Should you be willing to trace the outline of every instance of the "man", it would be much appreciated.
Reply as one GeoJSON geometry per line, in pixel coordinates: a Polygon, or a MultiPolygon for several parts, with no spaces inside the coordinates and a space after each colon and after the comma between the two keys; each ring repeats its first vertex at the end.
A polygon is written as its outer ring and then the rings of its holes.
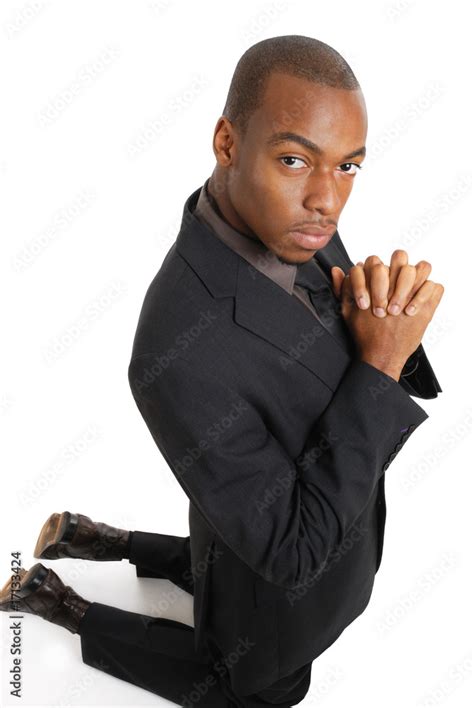
{"type": "MultiPolygon", "coordinates": [[[[443,293],[443,287],[426,279],[432,266],[424,260],[412,267],[404,251],[395,251],[388,267],[375,255],[354,266],[336,228],[365,154],[367,119],[362,91],[350,67],[334,49],[312,37],[286,36],[260,41],[244,54],[236,67],[225,106],[214,132],[215,169],[209,179],[186,199],[179,233],[146,293],[133,345],[128,377],[135,401],[162,455],[190,500],[188,538],[122,530],[71,512],[51,515],[42,528],[34,553],[36,558],[80,557],[95,560],[129,559],[139,576],[165,577],[194,595],[194,629],[175,621],[132,613],[83,599],[40,563],[18,574],[18,608],[41,615],[79,634],[84,662],[154,692],[180,705],[231,706],[296,705],[309,689],[312,663],[367,606],[381,560],[385,519],[384,473],[407,439],[429,415],[410,397],[435,398],[441,389],[420,342],[443,293]]],[[[14,585],[7,583],[2,592],[2,609],[10,609],[8,594],[14,585]]]]}

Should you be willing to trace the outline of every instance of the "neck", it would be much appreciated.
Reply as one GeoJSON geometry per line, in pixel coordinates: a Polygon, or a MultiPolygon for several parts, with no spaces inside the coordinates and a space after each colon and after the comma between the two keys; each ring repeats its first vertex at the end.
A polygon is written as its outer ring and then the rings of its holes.
{"type": "Polygon", "coordinates": [[[231,202],[228,194],[226,180],[219,174],[214,171],[209,179],[207,190],[208,195],[211,202],[223,219],[232,227],[244,235],[254,240],[259,241],[258,237],[254,234],[240,217],[234,208],[231,202]],[[218,190],[217,185],[224,185],[225,189],[219,188],[218,190]]]}

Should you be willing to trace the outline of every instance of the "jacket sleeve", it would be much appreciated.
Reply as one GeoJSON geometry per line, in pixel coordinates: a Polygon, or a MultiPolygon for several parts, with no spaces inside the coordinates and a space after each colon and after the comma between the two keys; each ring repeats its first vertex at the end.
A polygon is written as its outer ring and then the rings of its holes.
{"type": "Polygon", "coordinates": [[[137,406],[164,458],[188,497],[204,516],[210,526],[229,548],[256,573],[275,585],[292,589],[309,582],[322,569],[329,554],[337,548],[368,502],[380,478],[410,435],[428,416],[395,379],[363,361],[352,360],[330,402],[312,426],[301,454],[294,460],[267,426],[257,401],[243,398],[229,376],[223,377],[183,357],[175,358],[166,369],[153,374],[154,354],[133,357],[129,367],[129,381],[137,406]]]}

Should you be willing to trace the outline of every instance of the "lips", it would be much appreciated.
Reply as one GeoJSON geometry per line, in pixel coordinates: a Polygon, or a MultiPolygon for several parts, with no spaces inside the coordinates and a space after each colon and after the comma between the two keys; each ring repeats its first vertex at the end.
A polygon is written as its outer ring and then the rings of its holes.
{"type": "Polygon", "coordinates": [[[313,228],[307,228],[301,227],[293,230],[291,232],[302,233],[311,236],[316,236],[321,237],[326,236],[330,236],[335,232],[332,230],[320,230],[313,228]]]}
{"type": "Polygon", "coordinates": [[[312,231],[299,231],[290,231],[290,235],[297,244],[304,249],[309,250],[316,250],[325,246],[326,246],[334,232],[310,230],[312,231]]]}

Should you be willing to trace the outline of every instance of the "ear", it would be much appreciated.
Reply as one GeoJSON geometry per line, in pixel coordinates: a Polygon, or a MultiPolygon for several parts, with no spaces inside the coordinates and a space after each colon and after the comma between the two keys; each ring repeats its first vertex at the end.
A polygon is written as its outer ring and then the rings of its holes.
{"type": "Polygon", "coordinates": [[[341,268],[337,266],[333,266],[331,269],[331,273],[333,288],[334,293],[338,299],[341,299],[341,289],[343,281],[345,277],[345,273],[341,268]]]}

